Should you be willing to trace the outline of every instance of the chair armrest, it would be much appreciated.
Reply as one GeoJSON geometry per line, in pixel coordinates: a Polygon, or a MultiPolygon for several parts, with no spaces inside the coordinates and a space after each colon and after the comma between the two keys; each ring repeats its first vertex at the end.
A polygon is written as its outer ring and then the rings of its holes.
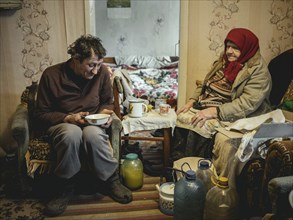
{"type": "Polygon", "coordinates": [[[272,208],[272,212],[277,215],[275,216],[282,217],[286,217],[293,216],[293,210],[289,202],[289,195],[290,193],[293,189],[293,177],[292,175],[290,176],[278,177],[274,178],[269,182],[268,186],[268,190],[271,202],[272,208]]]}
{"type": "Polygon", "coordinates": [[[120,105],[122,100],[121,99],[121,94],[123,97],[123,87],[121,81],[121,77],[117,76],[115,76],[113,82],[113,89],[114,105],[114,111],[117,116],[121,119],[122,118],[121,111],[121,107],[120,105]]]}
{"type": "Polygon", "coordinates": [[[124,92],[123,85],[122,87],[121,77],[117,76],[115,76],[114,79],[114,83],[116,84],[118,92],[121,94],[124,92]]]}
{"type": "Polygon", "coordinates": [[[22,175],[24,171],[23,167],[25,159],[25,154],[27,150],[28,146],[29,139],[29,135],[28,114],[28,110],[26,105],[24,104],[19,104],[14,114],[13,115],[11,127],[12,133],[13,138],[15,139],[18,145],[17,151],[18,157],[18,169],[19,175],[22,175]]]}
{"type": "Polygon", "coordinates": [[[13,138],[17,141],[18,145],[22,145],[26,142],[24,141],[28,141],[29,137],[28,115],[28,113],[27,106],[23,104],[19,104],[14,114],[13,115],[11,127],[12,133],[13,138]]]}
{"type": "Polygon", "coordinates": [[[120,157],[121,135],[122,128],[122,124],[120,119],[114,112],[112,115],[112,124],[110,128],[110,141],[112,145],[114,156],[119,162],[120,157]]]}

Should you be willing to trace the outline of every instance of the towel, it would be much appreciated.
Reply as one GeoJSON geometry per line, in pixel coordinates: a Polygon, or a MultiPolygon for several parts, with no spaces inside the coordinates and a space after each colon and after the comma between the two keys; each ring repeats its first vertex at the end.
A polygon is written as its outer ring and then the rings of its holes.
{"type": "Polygon", "coordinates": [[[282,110],[278,109],[268,113],[253,117],[240,119],[238,120],[226,127],[227,130],[236,130],[244,133],[248,131],[251,131],[258,128],[260,125],[266,122],[277,123],[283,123],[285,122],[285,118],[283,114],[282,110]]]}

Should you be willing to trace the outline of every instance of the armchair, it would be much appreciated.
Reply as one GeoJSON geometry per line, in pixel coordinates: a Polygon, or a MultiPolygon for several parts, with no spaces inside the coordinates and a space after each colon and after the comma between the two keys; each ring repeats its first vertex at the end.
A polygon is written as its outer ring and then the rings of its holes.
{"type": "Polygon", "coordinates": [[[277,141],[272,143],[269,147],[266,158],[265,162],[263,179],[262,180],[262,204],[264,213],[273,213],[277,219],[285,219],[293,216],[293,209],[289,203],[289,194],[293,189],[293,140],[288,140],[286,141],[277,141]]]}
{"type": "MultiPolygon", "coordinates": [[[[26,171],[29,176],[33,176],[36,172],[39,174],[47,173],[51,170],[54,165],[54,153],[50,149],[49,144],[46,140],[46,136],[44,135],[37,134],[37,132],[32,130],[32,126],[30,122],[35,104],[35,100],[37,92],[38,86],[37,82],[33,82],[32,84],[25,89],[21,96],[21,103],[18,105],[13,117],[11,128],[13,137],[16,141],[18,145],[18,150],[17,154],[18,158],[18,173],[20,178],[20,182],[23,182],[24,176],[26,171]],[[27,165],[25,168],[25,160],[27,165]]],[[[109,130],[110,141],[112,145],[114,157],[119,161],[119,153],[120,139],[119,137],[122,127],[120,119],[114,114],[112,115],[113,119],[112,124],[109,130]]],[[[21,183],[21,187],[25,187],[22,183],[21,183]]]]}
{"type": "Polygon", "coordinates": [[[271,213],[266,214],[264,218],[265,219],[285,219],[293,216],[293,207],[291,206],[289,202],[289,196],[291,191],[291,198],[293,195],[292,196],[293,188],[293,176],[291,175],[292,176],[277,177],[270,180],[268,186],[268,190],[272,208],[271,213]]]}

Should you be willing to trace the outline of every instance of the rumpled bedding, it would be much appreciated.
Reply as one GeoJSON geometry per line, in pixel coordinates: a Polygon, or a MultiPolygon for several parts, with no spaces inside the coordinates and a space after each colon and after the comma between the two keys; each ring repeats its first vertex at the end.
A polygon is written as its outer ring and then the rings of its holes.
{"type": "Polygon", "coordinates": [[[168,56],[157,57],[147,56],[134,56],[120,57],[116,56],[115,59],[117,66],[109,65],[113,72],[119,70],[123,70],[125,76],[125,71],[127,71],[127,77],[131,78],[131,83],[129,85],[133,93],[133,96],[137,98],[147,98],[150,102],[154,102],[158,98],[165,98],[171,100],[177,100],[178,84],[178,61],[174,62],[171,62],[171,58],[168,56]]]}
{"type": "Polygon", "coordinates": [[[154,69],[150,68],[148,69],[144,69],[129,71],[129,76],[132,81],[133,91],[135,96],[138,97],[147,96],[151,101],[158,98],[177,99],[178,83],[178,69],[154,69]]]}

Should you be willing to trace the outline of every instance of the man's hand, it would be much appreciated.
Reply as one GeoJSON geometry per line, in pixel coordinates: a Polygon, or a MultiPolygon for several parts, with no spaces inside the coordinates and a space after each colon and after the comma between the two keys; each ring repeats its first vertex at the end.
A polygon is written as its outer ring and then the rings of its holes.
{"type": "Polygon", "coordinates": [[[87,121],[83,118],[88,115],[89,115],[89,112],[81,112],[77,113],[69,114],[64,118],[64,122],[69,123],[70,123],[78,125],[83,125],[87,124],[87,121]]]}
{"type": "Polygon", "coordinates": [[[113,114],[113,110],[105,109],[104,109],[98,113],[103,114],[109,114],[110,116],[106,124],[101,125],[101,127],[105,128],[109,128],[111,126],[112,122],[112,116],[111,115],[113,114]]]}

